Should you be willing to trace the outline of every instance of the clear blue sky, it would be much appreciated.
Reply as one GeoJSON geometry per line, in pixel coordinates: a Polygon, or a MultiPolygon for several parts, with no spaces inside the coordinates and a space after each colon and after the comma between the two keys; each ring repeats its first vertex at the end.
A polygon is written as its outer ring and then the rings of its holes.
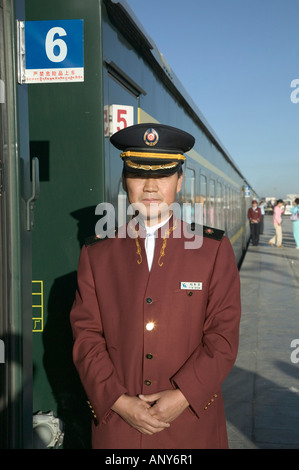
{"type": "Polygon", "coordinates": [[[299,0],[126,0],[129,6],[164,56],[175,74],[205,117],[228,152],[260,196],[285,197],[287,193],[299,193],[299,103],[291,102],[291,92],[299,99],[299,85],[291,89],[291,82],[299,77],[299,0]]]}

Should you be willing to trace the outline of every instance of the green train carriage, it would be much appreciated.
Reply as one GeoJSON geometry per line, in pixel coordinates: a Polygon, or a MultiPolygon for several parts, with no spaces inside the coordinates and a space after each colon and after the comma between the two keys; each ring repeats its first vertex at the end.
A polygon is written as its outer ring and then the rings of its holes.
{"type": "MultiPolygon", "coordinates": [[[[15,87],[23,96],[15,106],[14,113],[22,115],[22,122],[29,126],[17,137],[25,149],[22,158],[15,156],[15,165],[23,164],[16,186],[10,189],[18,203],[15,215],[18,220],[20,237],[15,240],[17,263],[15,273],[20,279],[22,297],[17,288],[14,292],[14,301],[24,304],[16,312],[17,323],[23,319],[18,342],[24,347],[19,353],[24,371],[19,377],[20,385],[27,381],[27,388],[20,393],[19,420],[21,427],[10,417],[14,415],[13,396],[7,397],[11,410],[3,420],[4,426],[14,438],[3,439],[3,447],[60,447],[60,430],[49,444],[42,442],[37,432],[31,433],[32,413],[36,423],[41,423],[51,431],[63,424],[63,448],[88,448],[90,444],[89,428],[90,416],[85,395],[73,365],[71,356],[72,338],[69,322],[69,314],[76,288],[76,271],[80,249],[86,237],[93,234],[98,217],[95,213],[96,206],[103,201],[113,204],[117,210],[119,202],[125,198],[121,183],[122,163],[118,152],[110,143],[109,138],[112,133],[126,125],[147,122],[159,122],[185,129],[196,137],[195,148],[186,155],[184,186],[177,202],[204,203],[204,223],[225,230],[233,245],[237,262],[241,261],[249,239],[246,217],[249,200],[244,197],[244,189],[248,183],[179,81],[152,40],[124,1],[102,0],[65,0],[61,2],[54,0],[25,0],[23,16],[16,9],[14,18],[30,21],[83,19],[84,31],[84,82],[17,84],[14,76],[15,87]],[[26,217],[32,186],[38,191],[30,208],[31,226],[26,217]],[[21,197],[20,188],[27,191],[21,197]]],[[[7,312],[7,320],[13,312],[7,312]]]]}

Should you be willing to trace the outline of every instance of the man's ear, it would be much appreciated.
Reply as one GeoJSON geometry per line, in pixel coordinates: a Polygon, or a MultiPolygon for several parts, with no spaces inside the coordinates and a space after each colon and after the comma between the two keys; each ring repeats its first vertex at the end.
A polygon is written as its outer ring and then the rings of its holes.
{"type": "Polygon", "coordinates": [[[183,177],[183,173],[178,177],[177,186],[177,193],[179,193],[182,187],[183,177]]]}

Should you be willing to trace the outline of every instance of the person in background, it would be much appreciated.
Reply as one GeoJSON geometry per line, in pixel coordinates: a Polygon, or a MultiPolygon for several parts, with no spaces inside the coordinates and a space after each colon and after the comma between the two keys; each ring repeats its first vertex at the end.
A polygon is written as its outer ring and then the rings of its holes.
{"type": "Polygon", "coordinates": [[[291,218],[293,225],[293,234],[295,241],[297,250],[298,248],[299,250],[299,198],[296,198],[293,204],[293,206],[290,210],[292,214],[291,218]]]}
{"type": "Polygon", "coordinates": [[[261,200],[258,207],[261,211],[261,215],[260,228],[260,235],[263,234],[264,230],[264,222],[265,208],[266,204],[264,200],[261,200]]]}
{"type": "Polygon", "coordinates": [[[272,246],[276,245],[279,248],[283,247],[282,246],[282,214],[284,213],[285,209],[284,205],[283,200],[279,199],[276,204],[274,208],[273,217],[273,222],[275,230],[275,235],[270,239],[268,243],[272,246]]]}
{"type": "Polygon", "coordinates": [[[257,246],[259,243],[260,227],[261,215],[261,211],[256,200],[252,200],[252,206],[248,211],[248,217],[250,225],[250,228],[252,243],[253,246],[257,246]]]}

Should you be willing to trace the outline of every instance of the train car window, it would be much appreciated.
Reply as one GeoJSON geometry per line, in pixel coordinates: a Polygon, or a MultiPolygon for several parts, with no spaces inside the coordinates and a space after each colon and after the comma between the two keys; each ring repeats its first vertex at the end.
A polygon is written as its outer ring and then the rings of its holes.
{"type": "Polygon", "coordinates": [[[232,210],[233,220],[233,228],[235,228],[237,223],[237,213],[236,208],[237,210],[236,196],[236,192],[237,191],[233,190],[232,204],[233,206],[232,210]]]}
{"type": "Polygon", "coordinates": [[[183,219],[188,223],[194,222],[194,206],[196,194],[196,179],[195,170],[187,167],[184,173],[184,193],[183,202],[185,203],[183,207],[183,219]]]}
{"type": "Polygon", "coordinates": [[[218,182],[217,185],[217,207],[218,227],[221,229],[225,228],[224,227],[224,208],[223,191],[223,187],[221,182],[218,182]]]}
{"type": "Polygon", "coordinates": [[[235,224],[235,193],[234,189],[231,188],[230,194],[231,196],[230,208],[231,218],[231,228],[233,231],[235,224]]]}
{"type": "Polygon", "coordinates": [[[226,233],[228,233],[231,227],[230,218],[231,214],[230,213],[230,189],[227,185],[225,188],[225,229],[226,233]]]}
{"type": "Polygon", "coordinates": [[[242,193],[240,190],[238,193],[238,226],[241,226],[242,224],[242,193]]]}
{"type": "Polygon", "coordinates": [[[207,178],[205,175],[201,174],[200,177],[200,191],[199,202],[203,204],[203,223],[206,224],[207,222],[207,178]]]}
{"type": "Polygon", "coordinates": [[[230,229],[232,230],[234,228],[235,222],[235,215],[234,211],[235,207],[234,198],[234,189],[231,188],[230,191],[230,229]]]}
{"type": "Polygon", "coordinates": [[[239,191],[235,190],[235,215],[236,213],[235,218],[235,224],[237,228],[239,224],[239,216],[238,205],[239,207],[238,200],[238,192],[239,191]]]}
{"type": "Polygon", "coordinates": [[[236,197],[235,201],[236,205],[236,211],[235,209],[236,215],[236,227],[239,227],[241,224],[240,210],[241,210],[240,192],[238,191],[236,191],[236,197]]]}
{"type": "Polygon", "coordinates": [[[226,185],[223,185],[223,227],[226,233],[227,233],[227,228],[228,230],[227,223],[227,189],[226,185]]]}
{"type": "Polygon", "coordinates": [[[238,202],[238,194],[237,190],[234,190],[233,193],[234,193],[233,198],[233,202],[234,224],[234,228],[237,228],[239,223],[238,202]]]}
{"type": "Polygon", "coordinates": [[[212,179],[210,179],[210,183],[209,200],[210,204],[209,213],[209,222],[212,227],[216,227],[217,226],[217,222],[216,203],[215,184],[215,181],[212,179]]]}

